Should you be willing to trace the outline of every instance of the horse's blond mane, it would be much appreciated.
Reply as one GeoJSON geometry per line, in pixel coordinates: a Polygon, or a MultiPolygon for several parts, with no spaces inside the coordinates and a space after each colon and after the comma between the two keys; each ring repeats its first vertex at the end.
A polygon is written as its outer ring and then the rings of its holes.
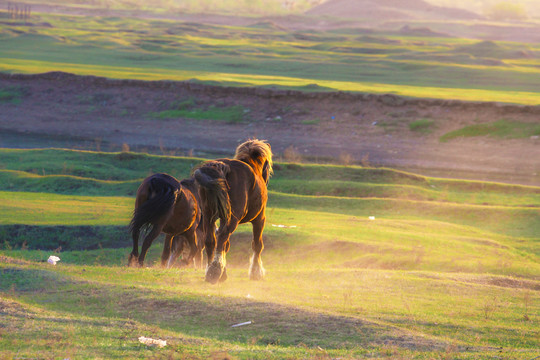
{"type": "Polygon", "coordinates": [[[251,139],[239,145],[236,150],[235,159],[245,162],[252,166],[256,173],[262,176],[262,175],[266,162],[268,166],[266,171],[269,177],[273,172],[273,167],[271,146],[265,140],[251,139]]]}

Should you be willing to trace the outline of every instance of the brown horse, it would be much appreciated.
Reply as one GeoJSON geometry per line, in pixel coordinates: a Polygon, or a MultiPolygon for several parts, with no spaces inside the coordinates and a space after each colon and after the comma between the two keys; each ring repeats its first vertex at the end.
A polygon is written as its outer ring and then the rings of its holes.
{"type": "Polygon", "coordinates": [[[261,254],[264,246],[262,235],[265,224],[265,211],[267,199],[267,184],[272,172],[272,158],[271,147],[266,141],[256,140],[250,140],[238,146],[234,159],[220,159],[207,162],[194,171],[194,178],[200,186],[203,214],[203,228],[206,236],[205,243],[208,260],[208,264],[206,272],[206,281],[213,283],[226,280],[226,254],[229,250],[230,246],[229,238],[239,224],[251,222],[253,231],[252,247],[253,251],[250,268],[250,279],[259,280],[264,277],[265,271],[262,265],[261,254]],[[219,217],[220,225],[217,231],[217,241],[216,243],[215,222],[219,217]]]}
{"type": "Polygon", "coordinates": [[[190,252],[186,259],[182,259],[181,265],[188,265],[195,259],[195,266],[202,266],[203,234],[201,224],[202,213],[199,206],[200,200],[197,186],[193,178],[180,181],[167,174],[159,173],[146,177],[138,189],[133,217],[130,223],[130,230],[133,241],[133,249],[129,258],[128,265],[134,265],[143,266],[145,256],[154,239],[163,231],[166,235],[161,260],[162,266],[171,266],[181,253],[186,242],[190,246],[190,252]],[[141,230],[150,230],[143,241],[140,256],[138,252],[138,241],[141,230]]]}

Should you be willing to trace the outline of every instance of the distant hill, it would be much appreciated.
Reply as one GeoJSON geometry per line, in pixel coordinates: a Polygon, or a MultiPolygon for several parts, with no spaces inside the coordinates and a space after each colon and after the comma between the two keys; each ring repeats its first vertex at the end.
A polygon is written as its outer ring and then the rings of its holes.
{"type": "Polygon", "coordinates": [[[480,15],[466,10],[432,5],[423,0],[330,0],[313,8],[305,13],[309,15],[345,18],[363,18],[377,21],[396,20],[413,20],[417,19],[428,20],[462,20],[481,19],[480,15]]]}

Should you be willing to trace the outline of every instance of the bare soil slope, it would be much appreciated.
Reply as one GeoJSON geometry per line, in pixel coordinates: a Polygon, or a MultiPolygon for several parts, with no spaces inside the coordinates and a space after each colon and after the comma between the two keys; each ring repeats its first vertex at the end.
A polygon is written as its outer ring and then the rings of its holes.
{"type": "Polygon", "coordinates": [[[0,147],[31,147],[60,146],[119,151],[124,143],[132,149],[182,154],[188,153],[230,155],[238,143],[250,137],[264,138],[270,141],[276,154],[282,156],[287,148],[305,160],[351,162],[400,168],[427,174],[482,179],[540,185],[540,141],[536,137],[520,139],[464,138],[441,143],[438,138],[447,132],[471,124],[507,119],[524,122],[539,122],[540,107],[515,106],[486,103],[466,103],[454,101],[407,99],[391,95],[328,93],[306,93],[263,89],[215,87],[185,82],[116,80],[59,73],[49,73],[38,75],[0,75],[0,87],[17,87],[25,90],[19,103],[0,102],[0,147]],[[199,108],[241,105],[246,109],[245,121],[234,123],[212,120],[195,120],[186,118],[158,119],[151,115],[171,108],[171,103],[194,98],[199,108]],[[409,123],[424,118],[434,120],[433,131],[423,134],[409,130],[409,123]]]}
{"type": "Polygon", "coordinates": [[[406,20],[411,19],[434,20],[446,19],[447,20],[463,20],[480,19],[481,17],[475,13],[460,9],[435,6],[428,3],[422,0],[384,0],[380,1],[370,0],[330,0],[309,10],[307,15],[313,15],[348,18],[362,18],[384,20],[406,20]]]}

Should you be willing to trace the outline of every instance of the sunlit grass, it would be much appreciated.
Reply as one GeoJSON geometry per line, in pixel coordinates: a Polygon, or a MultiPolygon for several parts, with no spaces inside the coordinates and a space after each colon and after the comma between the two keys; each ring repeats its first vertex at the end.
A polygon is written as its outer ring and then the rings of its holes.
{"type": "Polygon", "coordinates": [[[91,197],[47,194],[41,193],[7,192],[1,191],[0,196],[2,202],[0,206],[0,224],[24,224],[47,225],[109,225],[128,224],[130,217],[130,209],[133,205],[133,200],[129,198],[115,197],[91,197]]]}
{"type": "MultiPolygon", "coordinates": [[[[484,246],[491,250],[508,252],[508,260],[519,254],[513,250],[527,250],[537,255],[539,249],[523,243],[525,237],[534,238],[539,230],[538,211],[539,191],[537,187],[430,178],[388,169],[375,169],[326,165],[295,165],[281,164],[271,181],[267,233],[291,247],[289,233],[306,245],[314,240],[345,245],[346,250],[353,242],[369,250],[361,257],[351,260],[359,266],[393,267],[399,264],[410,269],[420,268],[434,270],[438,268],[458,271],[475,269],[478,263],[465,261],[467,252],[477,252],[484,246]],[[444,254],[449,257],[455,243],[462,243],[460,253],[453,256],[455,261],[439,261],[444,254]],[[417,263],[411,259],[419,256],[430,260],[417,263]],[[385,248],[386,255],[372,255],[385,248]],[[306,184],[304,178],[320,179],[306,184]],[[324,221],[329,215],[333,218],[332,222],[324,221]],[[282,229],[273,225],[286,225],[282,229]],[[368,220],[372,215],[377,221],[368,220]],[[393,243],[397,237],[400,244],[393,243]]],[[[22,170],[4,170],[0,172],[2,186],[1,199],[0,212],[4,225],[26,224],[32,226],[46,226],[63,225],[80,227],[89,225],[114,226],[116,232],[128,223],[133,209],[133,193],[149,168],[181,171],[188,176],[190,167],[203,160],[196,159],[124,153],[111,154],[60,150],[4,150],[3,154],[4,166],[22,170]],[[52,174],[44,175],[24,172],[38,168],[39,172],[52,174]],[[76,176],[71,174],[86,174],[96,178],[76,176]],[[96,180],[100,177],[125,180],[96,180]]],[[[515,267],[519,260],[509,260],[508,265],[501,267],[497,261],[484,265],[498,273],[515,267]]],[[[22,238],[14,237],[11,245],[20,246],[22,238]]],[[[245,235],[249,227],[242,226],[239,233],[245,235]]],[[[521,270],[524,275],[532,270],[521,270]]],[[[310,256],[317,258],[316,252],[310,256]]]]}
{"type": "Polygon", "coordinates": [[[130,268],[126,266],[131,244],[126,227],[133,209],[133,190],[149,170],[175,170],[180,178],[202,159],[124,153],[100,153],[87,151],[2,149],[0,205],[0,304],[4,320],[0,348],[1,357],[116,358],[183,357],[199,359],[227,356],[240,359],[377,358],[464,359],[501,357],[524,360],[538,356],[537,339],[540,305],[537,300],[539,285],[539,187],[432,178],[389,169],[374,169],[351,166],[278,164],[271,182],[262,258],[267,271],[265,281],[250,281],[247,275],[251,245],[251,225],[241,225],[231,238],[231,249],[227,256],[228,281],[214,286],[205,283],[203,269],[164,269],[158,266],[162,245],[159,240],[153,244],[146,260],[147,268],[130,268]],[[166,339],[168,344],[164,349],[146,347],[137,341],[139,336],[166,339]],[[62,258],[56,266],[45,263],[51,253],[62,258]],[[231,325],[248,321],[252,324],[234,329],[231,325]],[[99,248],[113,237],[114,245],[99,248]],[[305,178],[320,179],[306,184],[305,178]]]}
{"type": "Polygon", "coordinates": [[[540,95],[532,92],[486,90],[478,89],[459,89],[370,83],[361,83],[274,76],[248,75],[229,73],[218,73],[198,72],[158,69],[141,69],[93,65],[71,64],[24,60],[20,60],[1,58],[0,70],[15,73],[38,73],[61,70],[80,75],[92,75],[120,79],[128,78],[142,80],[169,80],[186,81],[195,78],[202,81],[216,81],[222,83],[238,83],[244,86],[255,86],[274,85],[288,87],[305,87],[316,82],[320,86],[335,90],[344,91],[374,93],[390,93],[405,96],[440,99],[452,99],[468,101],[488,101],[535,105],[540,103],[540,95]]]}
{"type": "MultiPolygon", "coordinates": [[[[535,357],[535,340],[530,335],[531,327],[539,306],[530,300],[531,289],[513,287],[517,280],[511,278],[471,274],[445,274],[438,272],[408,272],[392,270],[348,269],[281,269],[268,266],[269,274],[264,282],[249,282],[244,269],[231,267],[227,284],[212,287],[204,283],[202,271],[190,270],[134,269],[88,265],[60,264],[54,267],[31,264],[2,267],[5,276],[0,283],[1,290],[8,290],[13,269],[18,269],[18,282],[10,296],[28,311],[44,312],[54,319],[61,313],[69,317],[74,325],[73,336],[83,343],[77,350],[80,355],[96,350],[114,356],[116,347],[121,346],[128,352],[133,348],[148,353],[135,340],[142,334],[167,339],[169,343],[168,351],[193,352],[204,357],[215,348],[243,358],[304,357],[322,350],[328,353],[352,356],[368,352],[382,355],[389,351],[413,355],[447,352],[450,342],[462,349],[453,349],[453,359],[467,355],[466,346],[473,347],[476,355],[489,356],[491,349],[476,350],[478,346],[505,347],[509,355],[518,349],[523,354],[535,357]],[[107,334],[100,333],[99,327],[90,327],[88,331],[103,341],[111,342],[112,348],[97,344],[90,348],[76,321],[81,317],[99,323],[106,321],[112,327],[107,334]],[[250,320],[253,324],[232,332],[229,325],[250,320]],[[381,339],[395,338],[393,351],[381,344],[381,339]],[[123,336],[106,339],[124,326],[123,336]],[[187,339],[198,339],[195,344],[208,343],[204,351],[187,339]],[[398,341],[403,337],[409,338],[409,347],[398,341]],[[54,285],[55,292],[39,290],[54,285]],[[32,275],[39,269],[41,276],[32,275]],[[428,349],[420,350],[423,342],[428,349]],[[175,309],[173,314],[165,309],[175,309]]],[[[29,351],[46,351],[28,338],[29,351]]],[[[27,334],[25,323],[18,321],[20,336],[27,334]]],[[[49,322],[37,320],[41,329],[47,329],[49,322]]],[[[63,335],[68,330],[57,327],[56,331],[63,335]]]]}

